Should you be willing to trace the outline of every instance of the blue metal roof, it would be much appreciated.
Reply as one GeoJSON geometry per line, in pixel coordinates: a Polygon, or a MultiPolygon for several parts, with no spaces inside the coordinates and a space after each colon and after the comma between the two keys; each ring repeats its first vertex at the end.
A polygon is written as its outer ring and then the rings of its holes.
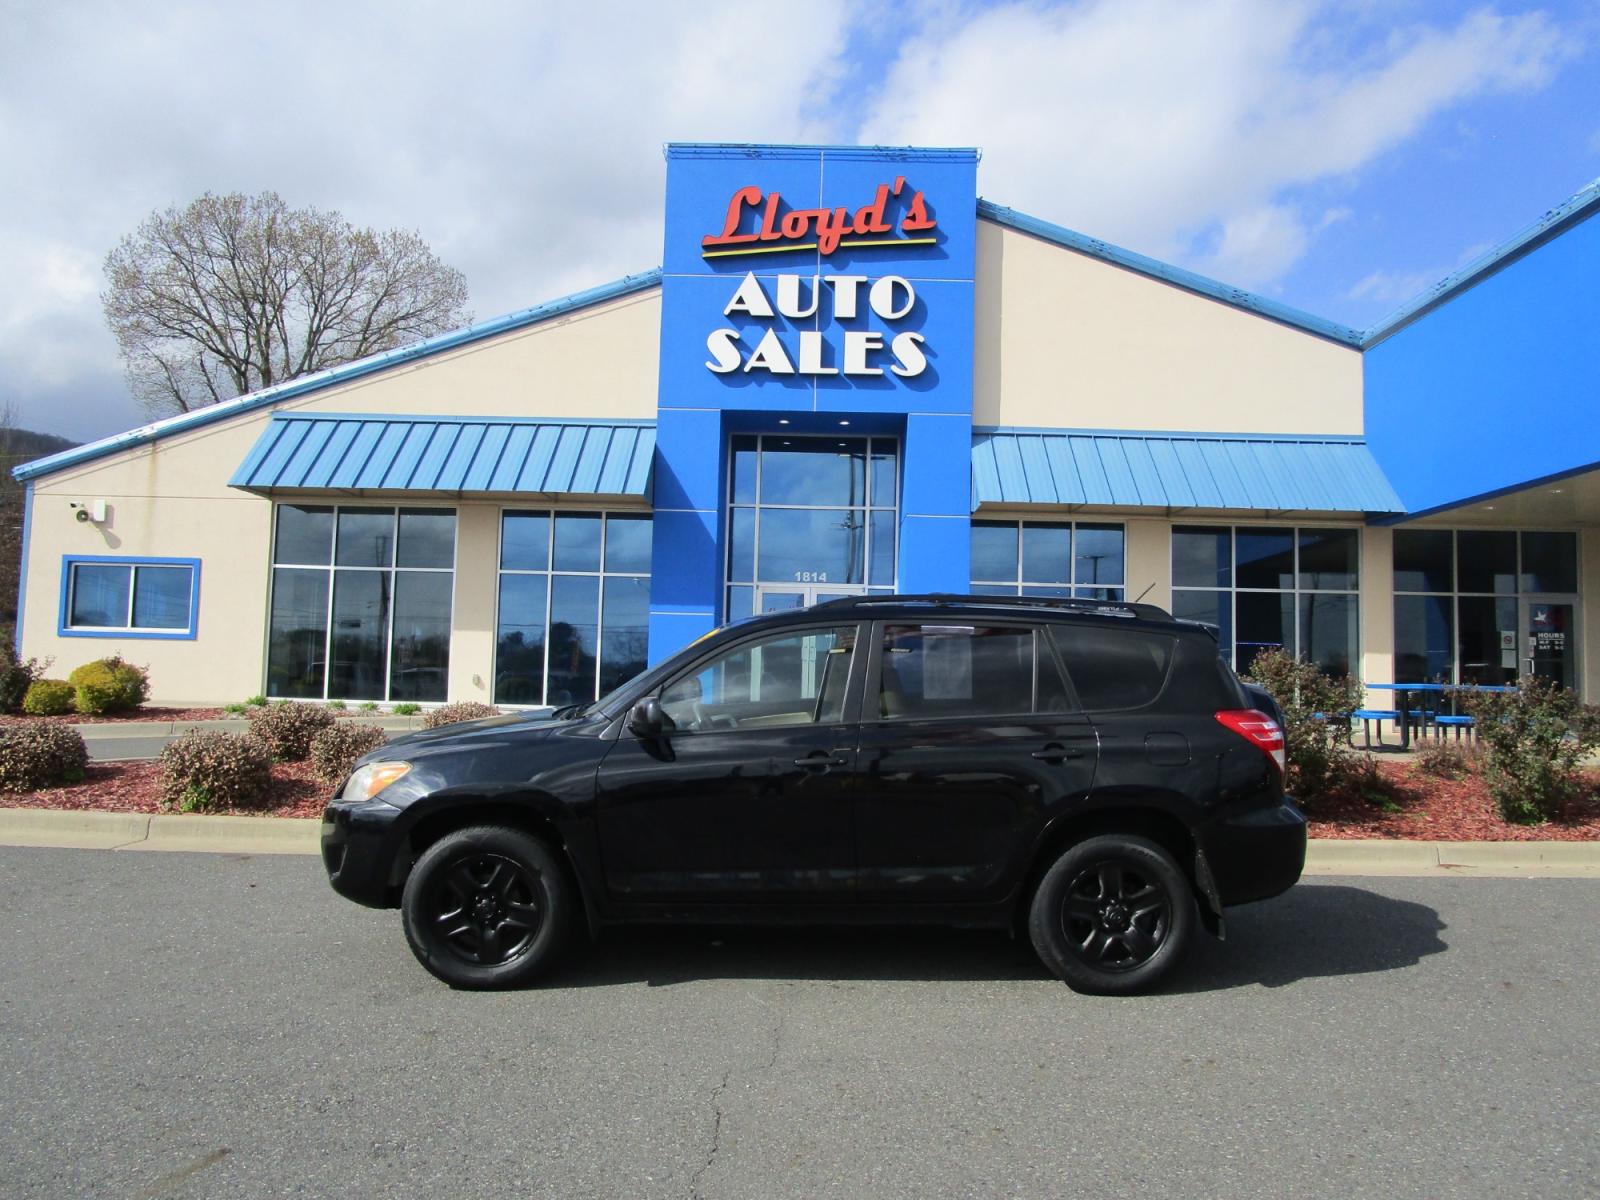
{"type": "Polygon", "coordinates": [[[447,493],[649,495],[656,432],[652,424],[641,422],[392,416],[365,414],[275,414],[229,484],[251,491],[313,490],[414,491],[447,493]]]}
{"type": "Polygon", "coordinates": [[[975,430],[972,454],[972,504],[1033,504],[1193,509],[1391,513],[1404,511],[1401,502],[1363,441],[1354,438],[1014,429],[975,430]]]}
{"type": "Polygon", "coordinates": [[[275,404],[393,367],[659,285],[662,272],[657,268],[415,343],[172,417],[14,467],[13,476],[21,482],[238,415],[243,412],[275,404]]]}

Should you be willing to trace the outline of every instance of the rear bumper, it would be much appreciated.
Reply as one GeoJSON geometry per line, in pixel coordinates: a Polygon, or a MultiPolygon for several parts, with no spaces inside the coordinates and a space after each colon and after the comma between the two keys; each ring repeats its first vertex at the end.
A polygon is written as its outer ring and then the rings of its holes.
{"type": "Polygon", "coordinates": [[[1277,896],[1297,883],[1304,868],[1307,844],[1307,819],[1287,796],[1276,805],[1246,810],[1217,820],[1200,835],[1200,842],[1222,906],[1230,906],[1277,896]]]}
{"type": "Polygon", "coordinates": [[[400,835],[395,822],[402,811],[379,800],[358,804],[331,803],[324,810],[321,828],[321,848],[323,863],[333,889],[350,900],[372,907],[391,907],[390,882],[400,835]]]}

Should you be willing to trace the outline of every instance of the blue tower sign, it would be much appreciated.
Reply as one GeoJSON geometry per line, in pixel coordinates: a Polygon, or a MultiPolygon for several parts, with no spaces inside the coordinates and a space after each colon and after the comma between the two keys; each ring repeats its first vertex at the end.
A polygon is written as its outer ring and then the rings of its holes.
{"type": "Polygon", "coordinates": [[[746,606],[819,598],[810,592],[776,590],[794,584],[835,589],[965,590],[968,582],[976,156],[973,150],[672,145],[668,150],[657,443],[651,657],[656,660],[746,606]],[[810,563],[801,547],[838,541],[850,549],[810,563]]]}

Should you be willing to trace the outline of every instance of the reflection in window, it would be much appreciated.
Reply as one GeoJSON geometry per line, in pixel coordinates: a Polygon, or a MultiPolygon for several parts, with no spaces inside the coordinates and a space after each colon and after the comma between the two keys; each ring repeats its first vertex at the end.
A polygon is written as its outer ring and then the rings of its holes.
{"type": "Polygon", "coordinates": [[[889,720],[1024,714],[1034,711],[1036,638],[1030,628],[951,625],[886,626],[880,651],[879,714],[889,720]]]}
{"type": "Polygon", "coordinates": [[[68,559],[64,565],[65,583],[61,626],[65,632],[131,632],[149,636],[188,637],[194,632],[196,565],[159,560],[88,561],[68,559]]]}
{"type": "Polygon", "coordinates": [[[1355,668],[1358,645],[1359,534],[1354,528],[1177,526],[1172,531],[1173,580],[1172,609],[1175,616],[1217,627],[1221,652],[1241,674],[1247,674],[1257,654],[1284,648],[1331,674],[1348,674],[1355,668]]]}
{"type": "Polygon", "coordinates": [[[1124,528],[1119,524],[974,520],[971,525],[971,582],[973,594],[1072,597],[1118,601],[1124,599],[1124,528]]]}
{"type": "Polygon", "coordinates": [[[666,685],[660,694],[662,709],[677,731],[689,733],[743,730],[841,721],[855,627],[832,627],[791,632],[736,646],[666,685]]]}
{"type": "Polygon", "coordinates": [[[456,515],[451,509],[351,506],[280,505],[276,508],[267,665],[267,694],[275,698],[434,701],[446,699],[455,555],[456,515]]]}
{"type": "Polygon", "coordinates": [[[651,520],[648,514],[509,510],[502,513],[494,692],[495,703],[511,705],[560,705],[593,700],[644,670],[647,655],[651,520]]]}

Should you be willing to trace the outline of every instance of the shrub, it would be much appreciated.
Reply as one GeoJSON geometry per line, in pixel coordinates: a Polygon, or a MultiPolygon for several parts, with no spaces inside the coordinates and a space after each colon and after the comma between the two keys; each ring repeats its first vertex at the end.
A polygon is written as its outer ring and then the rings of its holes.
{"type": "Polygon", "coordinates": [[[376,701],[362,701],[358,706],[358,709],[363,712],[374,712],[378,710],[379,706],[376,701]]]}
{"type": "Polygon", "coordinates": [[[68,681],[52,679],[37,679],[30,685],[22,702],[22,711],[33,716],[53,716],[71,712],[74,706],[75,689],[68,681]]]}
{"type": "Polygon", "coordinates": [[[356,760],[369,752],[386,744],[387,738],[381,727],[350,722],[342,722],[318,732],[313,738],[310,747],[310,759],[317,777],[327,783],[334,784],[342,782],[349,774],[356,760]]]}
{"type": "Polygon", "coordinates": [[[236,702],[224,706],[223,711],[231,715],[244,715],[247,711],[246,705],[242,703],[236,702]]]}
{"type": "Polygon", "coordinates": [[[424,717],[423,726],[429,729],[451,724],[499,715],[499,709],[476,702],[467,701],[444,705],[431,711],[424,717]]]}
{"type": "Polygon", "coordinates": [[[163,803],[184,812],[207,811],[222,808],[262,806],[267,797],[271,780],[271,751],[266,742],[250,733],[231,733],[214,730],[189,730],[167,745],[160,755],[163,803]]]}
{"type": "Polygon", "coordinates": [[[344,711],[347,707],[347,702],[341,699],[334,699],[326,702],[325,707],[330,710],[335,712],[344,711]]]}
{"type": "Polygon", "coordinates": [[[1283,711],[1288,768],[1287,787],[1299,799],[1306,802],[1348,781],[1359,758],[1350,746],[1347,714],[1358,705],[1360,687],[1346,676],[1328,676],[1311,663],[1305,662],[1280,649],[1257,654],[1246,678],[1269,691],[1283,711]]]}
{"type": "Polygon", "coordinates": [[[1525,676],[1518,682],[1516,691],[1503,693],[1467,693],[1466,706],[1475,719],[1486,781],[1503,817],[1511,822],[1532,824],[1562,816],[1569,800],[1577,793],[1580,783],[1579,764],[1600,742],[1600,709],[1582,704],[1576,693],[1539,677],[1525,676]]]}
{"type": "Polygon", "coordinates": [[[421,711],[421,704],[410,702],[401,702],[393,705],[391,710],[393,714],[398,715],[407,716],[414,715],[421,711]]]}
{"type": "Polygon", "coordinates": [[[0,644],[0,711],[11,713],[25,711],[24,707],[26,696],[32,685],[42,677],[52,661],[47,658],[43,663],[33,658],[23,660],[18,657],[15,649],[9,641],[0,644]]]}
{"type": "Polygon", "coordinates": [[[30,791],[42,787],[78,781],[83,778],[88,758],[84,740],[77,731],[63,724],[41,721],[26,721],[0,727],[0,790],[18,792],[30,791]]]}
{"type": "Polygon", "coordinates": [[[256,707],[265,707],[269,704],[267,698],[261,694],[257,694],[248,698],[243,702],[245,706],[256,707]]]}
{"type": "Polygon", "coordinates": [[[333,725],[336,719],[331,712],[320,706],[282,701],[263,708],[256,708],[248,714],[250,732],[267,744],[274,758],[280,761],[301,761],[308,756],[312,739],[318,732],[333,725]]]}
{"type": "Polygon", "coordinates": [[[147,698],[149,686],[147,670],[123,661],[120,657],[113,656],[86,664],[72,671],[67,680],[75,688],[75,706],[78,712],[87,715],[102,715],[128,711],[138,707],[147,698]]]}
{"type": "Polygon", "coordinates": [[[1432,740],[1421,740],[1415,759],[1417,768],[1425,774],[1443,779],[1459,779],[1470,770],[1470,757],[1459,745],[1436,738],[1432,740]]]}

